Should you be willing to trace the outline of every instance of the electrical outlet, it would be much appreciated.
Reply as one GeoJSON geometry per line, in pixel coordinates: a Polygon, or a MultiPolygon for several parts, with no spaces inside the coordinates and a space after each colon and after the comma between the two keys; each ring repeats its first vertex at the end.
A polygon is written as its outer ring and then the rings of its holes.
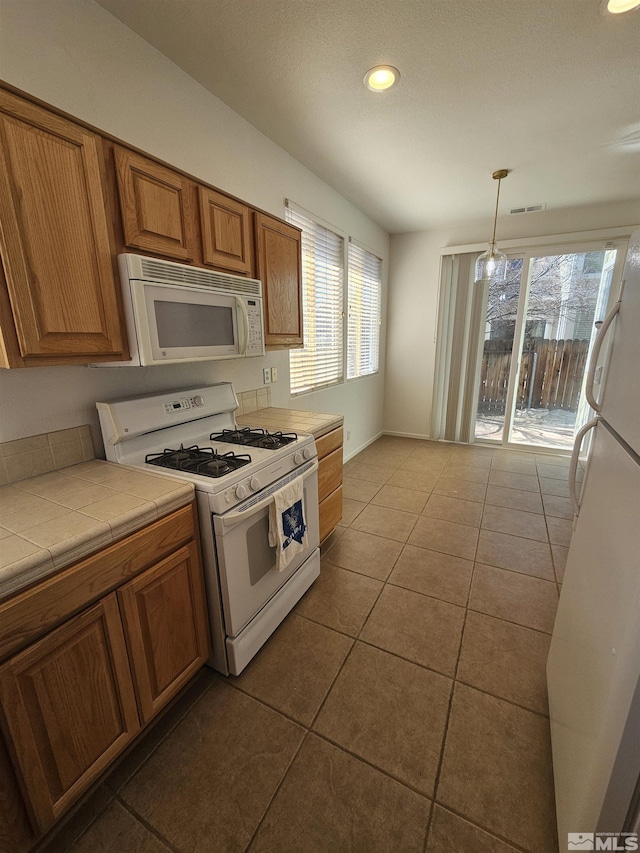
{"type": "Polygon", "coordinates": [[[276,367],[272,367],[271,370],[271,382],[274,383],[278,382],[278,368],[276,367]]]}
{"type": "Polygon", "coordinates": [[[269,367],[263,369],[263,384],[267,385],[271,383],[271,371],[269,367]]]}
{"type": "Polygon", "coordinates": [[[346,440],[349,441],[350,439],[351,432],[349,431],[347,431],[346,436],[346,440]]]}

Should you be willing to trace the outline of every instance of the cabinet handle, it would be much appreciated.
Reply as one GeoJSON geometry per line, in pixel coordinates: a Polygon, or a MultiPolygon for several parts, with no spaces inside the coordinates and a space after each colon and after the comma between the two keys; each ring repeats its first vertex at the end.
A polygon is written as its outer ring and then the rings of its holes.
{"type": "Polygon", "coordinates": [[[246,355],[248,344],[248,332],[249,328],[248,313],[244,300],[240,297],[236,297],[237,308],[238,312],[242,319],[241,321],[242,331],[242,339],[240,342],[240,355],[246,355]]]}
{"type": "Polygon", "coordinates": [[[599,423],[600,417],[595,417],[584,425],[578,432],[576,436],[570,462],[569,471],[569,486],[570,496],[573,506],[575,516],[579,516],[580,507],[580,503],[577,496],[576,485],[576,475],[580,449],[584,436],[599,423]]]}

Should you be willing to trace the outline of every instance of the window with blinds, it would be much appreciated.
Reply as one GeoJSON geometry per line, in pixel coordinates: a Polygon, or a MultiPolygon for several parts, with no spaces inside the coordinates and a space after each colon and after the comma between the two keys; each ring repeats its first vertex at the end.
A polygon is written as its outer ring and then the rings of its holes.
{"type": "Polygon", "coordinates": [[[380,313],[381,309],[381,259],[350,241],[348,248],[348,331],[347,354],[347,378],[352,379],[375,373],[379,370],[380,313]]]}
{"type": "Polygon", "coordinates": [[[302,272],[303,296],[304,349],[290,351],[290,375],[291,393],[295,395],[343,382],[343,336],[344,264],[344,238],[313,220],[307,213],[287,202],[286,220],[302,229],[302,272]]]}

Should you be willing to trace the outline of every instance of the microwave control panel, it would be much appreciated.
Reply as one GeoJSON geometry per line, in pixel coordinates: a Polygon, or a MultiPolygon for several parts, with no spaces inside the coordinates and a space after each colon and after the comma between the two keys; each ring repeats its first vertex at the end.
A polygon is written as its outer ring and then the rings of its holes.
{"type": "Polygon", "coordinates": [[[264,345],[262,323],[262,310],[260,301],[255,299],[246,298],[245,303],[247,311],[248,323],[248,337],[246,355],[264,355],[264,345]]]}

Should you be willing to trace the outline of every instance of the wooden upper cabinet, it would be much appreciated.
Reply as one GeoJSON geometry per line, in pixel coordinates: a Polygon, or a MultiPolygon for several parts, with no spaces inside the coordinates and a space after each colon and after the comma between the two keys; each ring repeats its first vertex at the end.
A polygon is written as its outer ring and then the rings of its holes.
{"type": "Polygon", "coordinates": [[[203,577],[196,543],[190,543],[117,590],[132,661],[135,683],[143,721],[148,722],[197,671],[205,662],[209,653],[209,637],[203,577]]]}
{"type": "Polygon", "coordinates": [[[191,196],[191,183],[186,177],[127,149],[115,147],[116,172],[125,246],[181,261],[193,260],[193,230],[191,196]]]}
{"type": "Polygon", "coordinates": [[[46,831],[55,821],[91,784],[133,738],[140,727],[116,595],[112,593],[90,609],[70,620],[8,661],[0,670],[0,712],[13,752],[15,766],[22,779],[22,788],[35,825],[40,833],[46,831]]]}
{"type": "Polygon", "coordinates": [[[302,290],[301,265],[301,231],[293,226],[255,211],[254,216],[256,240],[256,257],[257,277],[263,281],[264,294],[265,345],[269,348],[294,348],[303,346],[302,290]]]}
{"type": "Polygon", "coordinates": [[[105,208],[104,164],[100,137],[84,128],[0,88],[0,250],[6,286],[0,295],[2,332],[0,343],[0,364],[7,366],[88,361],[123,353],[125,339],[120,314],[119,286],[112,258],[112,236],[105,208]]]}
{"type": "Polygon", "coordinates": [[[203,256],[203,263],[214,267],[249,276],[253,275],[253,239],[251,213],[249,207],[223,194],[203,186],[198,186],[200,210],[200,220],[203,256]]]}

